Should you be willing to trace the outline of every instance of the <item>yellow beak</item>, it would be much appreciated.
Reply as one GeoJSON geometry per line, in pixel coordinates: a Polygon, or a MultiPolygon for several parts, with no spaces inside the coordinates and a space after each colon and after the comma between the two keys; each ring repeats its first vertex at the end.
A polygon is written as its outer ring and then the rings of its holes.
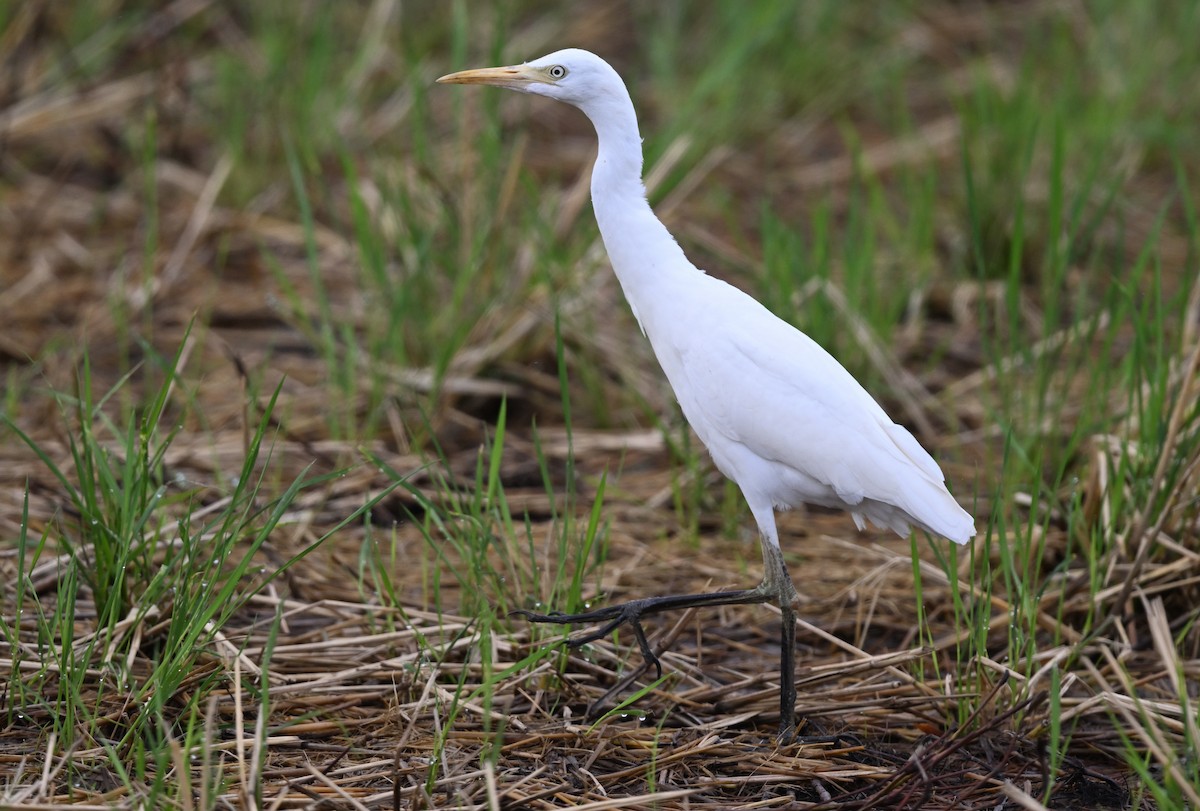
{"type": "Polygon", "coordinates": [[[466,70],[446,75],[436,79],[437,83],[479,84],[521,89],[533,83],[552,83],[542,71],[526,65],[509,66],[466,70]]]}

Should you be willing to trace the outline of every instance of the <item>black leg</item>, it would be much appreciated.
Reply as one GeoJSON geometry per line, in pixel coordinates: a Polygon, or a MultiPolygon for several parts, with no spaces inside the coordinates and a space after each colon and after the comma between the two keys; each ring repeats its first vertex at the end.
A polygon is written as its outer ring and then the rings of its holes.
{"type": "Polygon", "coordinates": [[[514,610],[511,614],[522,616],[531,622],[561,624],[604,623],[600,627],[569,640],[568,645],[573,649],[605,637],[621,625],[628,624],[633,631],[645,661],[655,667],[659,678],[662,674],[661,663],[650,647],[642,623],[644,617],[662,612],[697,607],[744,604],[758,604],[771,601],[772,597],[760,588],[701,594],[670,595],[640,599],[577,614],[566,614],[555,612],[540,614],[522,609],[514,610]]]}
{"type": "Polygon", "coordinates": [[[796,634],[794,609],[790,603],[784,603],[781,607],[782,621],[781,634],[780,717],[779,738],[781,743],[788,744],[794,740],[796,732],[795,707],[797,696],[795,682],[795,654],[796,634]]]}
{"type": "Polygon", "coordinates": [[[796,702],[795,669],[796,620],[794,605],[799,598],[778,545],[764,539],[762,548],[764,559],[764,580],[763,589],[772,595],[771,602],[780,608],[781,615],[780,692],[780,716],[779,739],[782,744],[790,744],[796,740],[795,706],[796,702]]]}
{"type": "Polygon", "coordinates": [[[634,634],[646,664],[655,666],[658,678],[662,676],[661,662],[650,647],[642,622],[644,617],[671,610],[727,605],[772,603],[780,607],[782,616],[780,676],[781,692],[779,740],[786,744],[794,741],[796,729],[795,642],[796,637],[794,604],[798,597],[777,544],[763,537],[764,581],[754,589],[698,594],[670,595],[640,599],[576,614],[555,612],[541,614],[523,609],[514,610],[511,614],[522,616],[532,622],[568,625],[598,623],[599,627],[569,639],[568,647],[577,648],[603,638],[622,625],[629,625],[634,634]]]}

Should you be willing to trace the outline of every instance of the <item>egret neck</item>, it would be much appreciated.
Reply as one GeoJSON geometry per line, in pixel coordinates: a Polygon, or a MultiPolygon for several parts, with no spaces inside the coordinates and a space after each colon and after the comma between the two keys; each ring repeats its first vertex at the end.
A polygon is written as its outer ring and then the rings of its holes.
{"type": "Polygon", "coordinates": [[[598,139],[598,151],[591,178],[591,192],[594,214],[612,266],[625,296],[644,331],[653,320],[652,311],[655,301],[671,301],[663,286],[671,284],[676,276],[699,273],[688,260],[672,235],[654,213],[648,201],[642,177],[643,163],[642,141],[633,104],[621,79],[613,72],[622,92],[604,93],[579,106],[595,127],[598,139]]]}

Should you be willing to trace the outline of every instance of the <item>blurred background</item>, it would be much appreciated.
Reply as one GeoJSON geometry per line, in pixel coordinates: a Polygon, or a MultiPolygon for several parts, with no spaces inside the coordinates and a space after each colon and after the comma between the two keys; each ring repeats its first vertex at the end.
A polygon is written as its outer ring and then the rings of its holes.
{"type": "MultiPolygon", "coordinates": [[[[3,41],[3,358],[9,414],[20,415],[41,386],[68,387],[83,349],[106,384],[128,373],[150,347],[168,354],[195,317],[197,395],[210,431],[241,418],[232,353],[255,384],[268,389],[287,374],[287,425],[300,436],[426,444],[431,432],[452,445],[473,442],[505,393],[521,424],[561,422],[553,321],[559,317],[576,419],[590,427],[627,429],[673,418],[665,386],[607,271],[588,205],[586,184],[594,143],[589,123],[574,109],[506,94],[433,87],[433,78],[452,69],[520,61],[571,44],[608,58],[627,79],[642,121],[652,201],[698,265],[748,290],[822,342],[927,443],[956,432],[1032,434],[1048,415],[1021,378],[942,391],[965,375],[1112,308],[1113,287],[1150,292],[1168,308],[1194,277],[1187,185],[1195,170],[1196,55],[1180,32],[1197,30],[1194,3],[1041,2],[848,4],[837,2],[735,4],[518,3],[255,3],[194,2],[12,3],[5,13],[3,41]]],[[[976,459],[976,451],[956,437],[949,455],[976,459]]],[[[960,486],[988,489],[965,471],[960,486]]]]}

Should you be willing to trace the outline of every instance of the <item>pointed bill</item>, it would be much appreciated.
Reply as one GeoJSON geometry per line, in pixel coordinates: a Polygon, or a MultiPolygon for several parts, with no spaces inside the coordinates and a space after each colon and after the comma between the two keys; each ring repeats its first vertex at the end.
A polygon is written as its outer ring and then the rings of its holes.
{"type": "Polygon", "coordinates": [[[510,66],[465,70],[449,74],[436,79],[436,83],[473,84],[488,85],[520,89],[535,83],[554,83],[543,70],[526,65],[510,66]]]}

